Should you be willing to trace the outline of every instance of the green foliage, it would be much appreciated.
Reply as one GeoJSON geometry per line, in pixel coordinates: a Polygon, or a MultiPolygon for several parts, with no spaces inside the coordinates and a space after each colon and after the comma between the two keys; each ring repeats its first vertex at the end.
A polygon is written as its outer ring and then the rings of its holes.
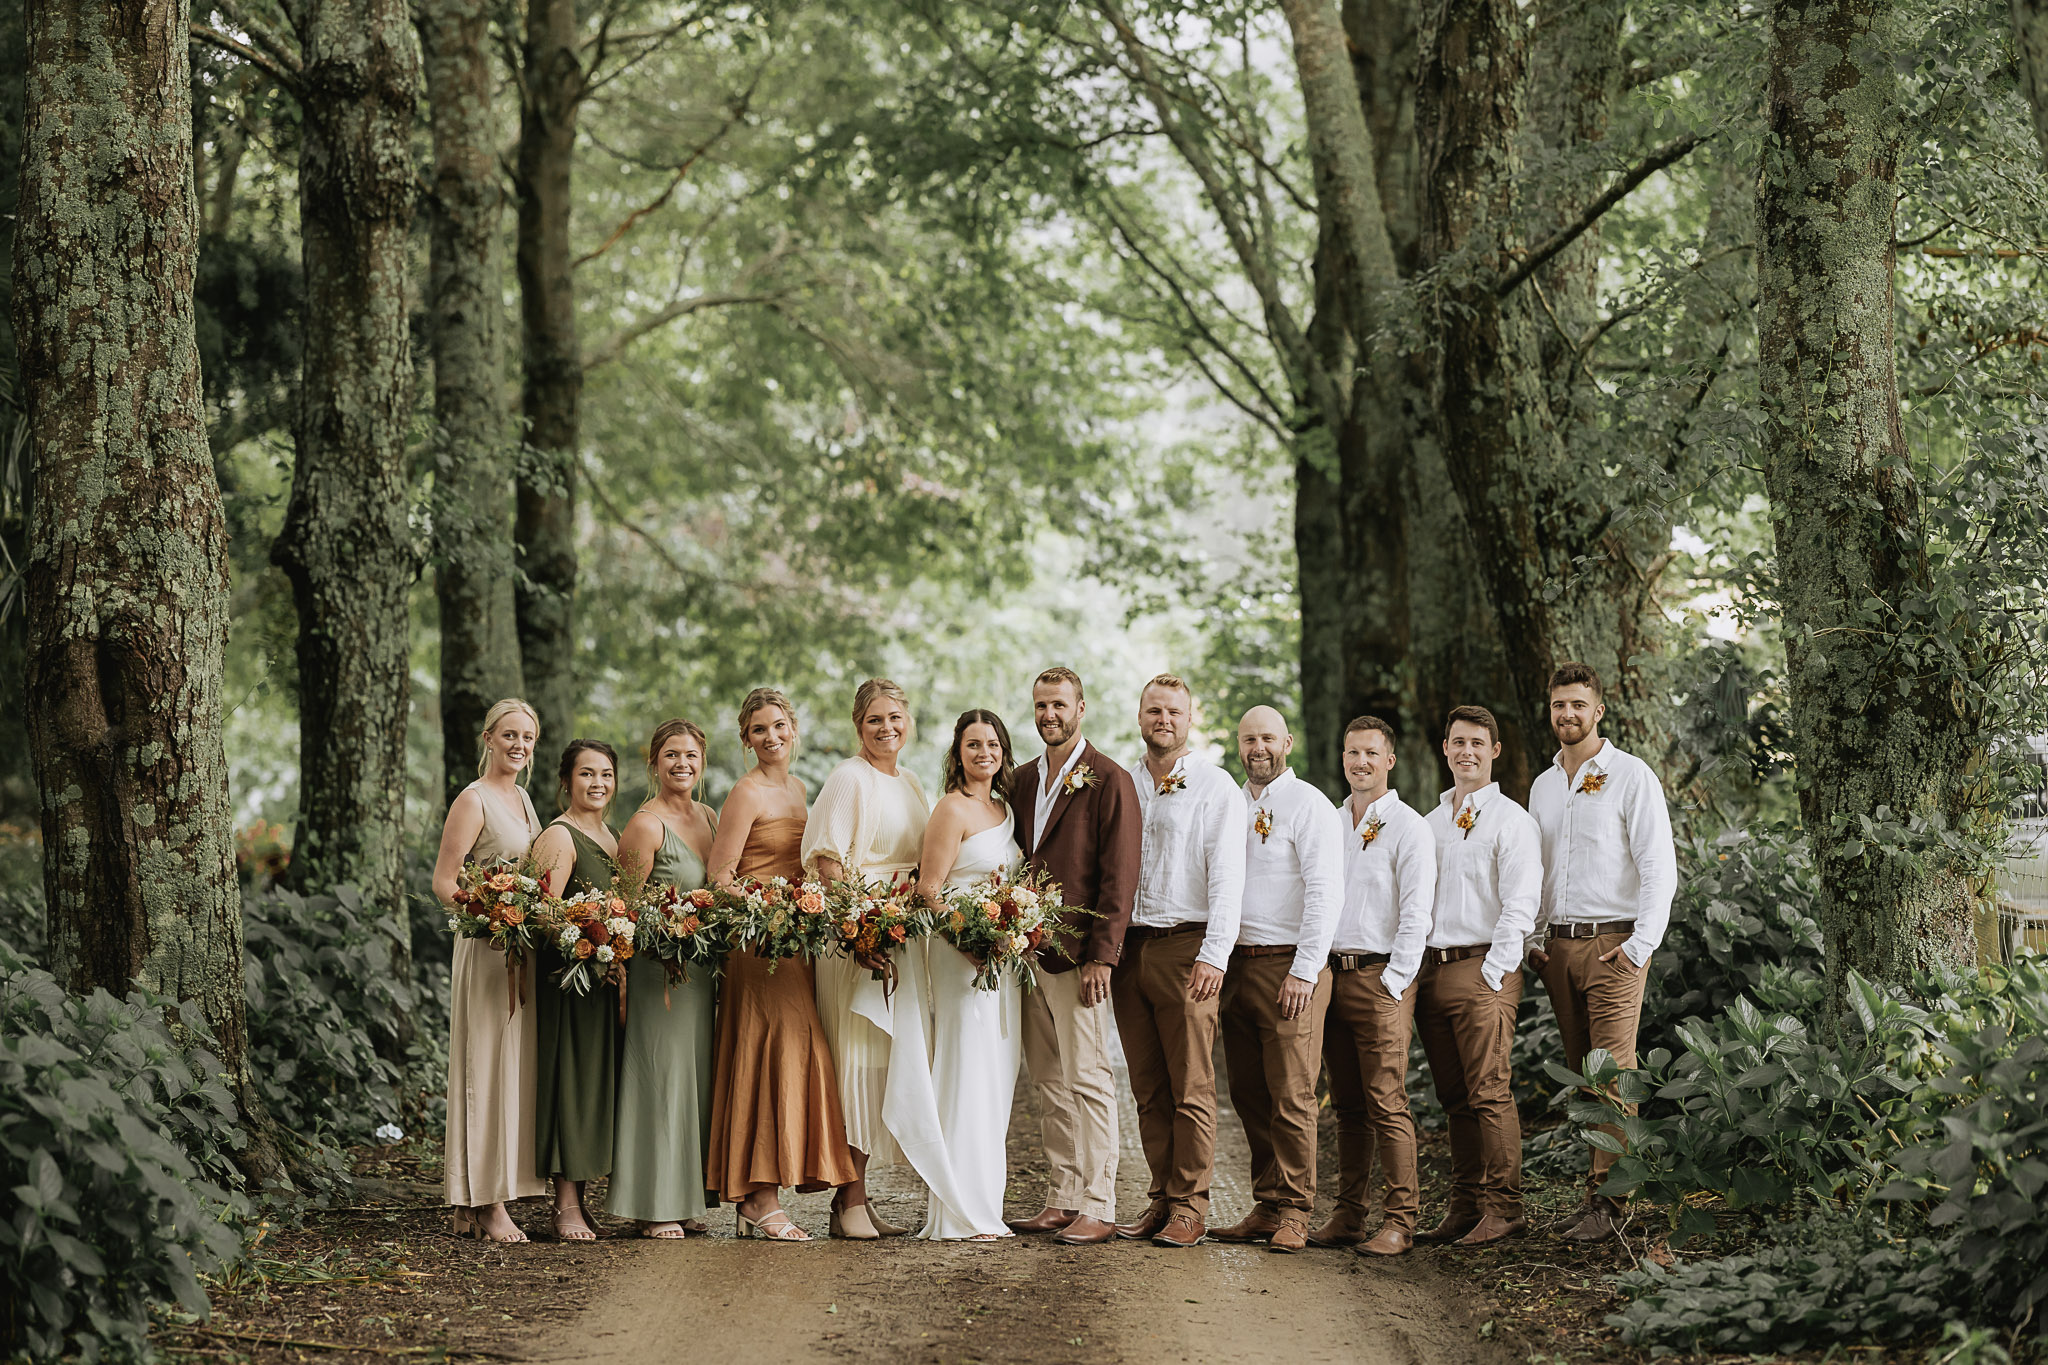
{"type": "Polygon", "coordinates": [[[0,1182],[10,1190],[12,1210],[0,1227],[0,1353],[44,1360],[72,1354],[84,1361],[146,1359],[148,1314],[154,1303],[174,1302],[193,1314],[208,1311],[198,1275],[224,1264],[240,1247],[232,1220],[247,1207],[229,1188],[231,1150],[241,1143],[232,1098],[214,1074],[203,1020],[138,991],[123,1002],[100,990],[84,998],[69,997],[52,977],[0,945],[0,1182]]]}
{"type": "Polygon", "coordinates": [[[1653,1348],[1653,1354],[1796,1351],[1813,1344],[1909,1338],[1928,1330],[1951,1315],[1963,1280],[1955,1239],[1896,1238],[1874,1219],[1823,1209],[1784,1229],[1782,1240],[1752,1252],[1663,1269],[1653,1264],[1615,1278],[1628,1307],[1607,1319],[1629,1344],[1653,1348]]]}

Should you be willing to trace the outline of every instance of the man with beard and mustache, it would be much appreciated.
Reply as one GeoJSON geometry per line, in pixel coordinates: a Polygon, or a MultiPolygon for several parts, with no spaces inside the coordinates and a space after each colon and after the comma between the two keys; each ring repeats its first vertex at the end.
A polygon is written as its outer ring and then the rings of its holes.
{"type": "MultiPolygon", "coordinates": [[[[1667,805],[1658,776],[1647,764],[1602,738],[1598,728],[1605,711],[1599,676],[1587,664],[1565,663],[1550,680],[1549,720],[1562,749],[1532,784],[1529,806],[1541,832],[1545,874],[1537,939],[1544,945],[1529,952],[1551,999],[1565,1047],[1567,1066],[1580,1070],[1590,1050],[1604,1049],[1624,1068],[1636,1066],[1636,1039],[1648,965],[1667,927],[1677,877],[1675,849],[1667,805]]],[[[1615,1235],[1619,1206],[1598,1192],[1616,1155],[1594,1146],[1584,1201],[1559,1232],[1566,1239],[1594,1243],[1615,1235]]],[[[1620,1139],[1620,1128],[1604,1124],[1603,1130],[1620,1139]]]]}
{"type": "Polygon", "coordinates": [[[1255,1206],[1240,1222],[1211,1234],[1218,1242],[1268,1242],[1272,1252],[1291,1253],[1305,1248],[1315,1196],[1318,1099],[1324,1019],[1332,990],[1328,955],[1343,898],[1340,824],[1332,802],[1288,767],[1293,740],[1281,713],[1267,705],[1247,710],[1238,729],[1238,752],[1247,777],[1243,790],[1245,877],[1238,932],[1219,999],[1219,1021],[1232,1098],[1250,1149],[1255,1206]]]}
{"type": "Polygon", "coordinates": [[[1039,950],[1037,988],[1023,996],[1023,1051],[1038,1095],[1050,1182],[1045,1208],[1032,1218],[1008,1222],[1019,1233],[1053,1232],[1066,1245],[1107,1243],[1114,1233],[1115,1182],[1119,1145],[1109,1000],[1111,972],[1121,958],[1139,872],[1141,819],[1135,786],[1128,772],[1080,736],[1086,706],[1081,678],[1069,668],[1052,667],[1040,674],[1033,684],[1034,719],[1046,751],[1018,768],[1012,781],[1016,837],[1027,862],[1059,884],[1064,902],[1094,913],[1070,915],[1039,950]]]}
{"type": "Polygon", "coordinates": [[[1194,705],[1185,681],[1164,673],[1147,682],[1141,693],[1138,722],[1147,753],[1137,778],[1142,831],[1140,871],[1124,958],[1112,976],[1112,1003],[1128,1065],[1150,1177],[1148,1210],[1137,1222],[1116,1227],[1119,1236],[1167,1247],[1189,1247],[1205,1239],[1214,1153],[1216,1103],[1213,1055],[1218,1023],[1218,996],[1237,936],[1244,880],[1243,806],[1235,785],[1221,769],[1190,754],[1188,740],[1194,705]]]}

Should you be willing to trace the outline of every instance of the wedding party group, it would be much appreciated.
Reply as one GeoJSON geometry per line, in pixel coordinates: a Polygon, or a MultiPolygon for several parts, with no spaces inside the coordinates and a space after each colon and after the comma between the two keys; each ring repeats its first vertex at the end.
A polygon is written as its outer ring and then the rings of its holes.
{"type": "MultiPolygon", "coordinates": [[[[1419,1243],[1486,1244],[1527,1230],[1509,1053],[1526,974],[1543,978],[1573,1067],[1597,1048],[1632,1066],[1646,969],[1669,920],[1677,858],[1657,774],[1599,734],[1605,709],[1596,672],[1568,662],[1550,678],[1549,716],[1560,749],[1521,807],[1493,779],[1500,727],[1484,707],[1453,708],[1441,744],[1454,783],[1423,816],[1393,788],[1394,730],[1366,715],[1344,733],[1345,802],[1337,805],[1288,766],[1294,741],[1278,710],[1253,706],[1236,730],[1243,786],[1189,748],[1195,702],[1182,678],[1154,676],[1138,697],[1143,759],[1128,770],[1084,738],[1085,687],[1070,668],[1046,668],[1031,686],[1040,756],[1017,765],[1003,719],[979,708],[957,717],[936,803],[901,760],[915,727],[905,692],[884,678],[861,683],[851,708],[861,752],[836,766],[813,800],[790,768],[800,741],[797,711],[779,691],[757,687],[738,708],[737,735],[754,760],[717,811],[695,798],[707,741],[687,719],[656,726],[645,750],[651,796],[616,833],[608,822],[620,758],[604,741],[572,739],[557,765],[559,817],[543,828],[525,788],[540,738],[534,709],[513,698],[491,708],[480,741],[479,777],[450,805],[433,886],[452,908],[476,865],[522,862],[548,895],[603,894],[627,866],[668,895],[751,885],[888,885],[937,910],[968,889],[1022,876],[1057,890],[1058,909],[1021,985],[939,934],[912,935],[869,954],[775,956],[733,942],[717,972],[678,973],[648,952],[618,963],[594,989],[552,985],[572,963],[544,940],[533,971],[513,971],[486,938],[458,937],[453,954],[445,1182],[458,1234],[522,1242],[506,1203],[552,1193],[556,1237],[592,1239],[585,1183],[607,1178],[606,1209],[655,1239],[701,1234],[713,1205],[734,1204],[738,1236],[811,1241],[780,1204],[782,1190],[833,1191],[829,1235],[862,1240],[901,1234],[868,1201],[870,1164],[908,1163],[929,1191],[920,1238],[991,1242],[1022,1232],[1081,1246],[1126,1239],[1179,1248],[1209,1240],[1399,1256],[1419,1243]],[[1453,1184],[1440,1222],[1424,1232],[1407,1083],[1411,1034],[1420,1038],[1448,1124],[1453,1184]],[[1006,1222],[1007,1134],[1019,1063],[1030,1070],[1050,1179],[1040,1213],[1006,1222]],[[1255,1208],[1232,1226],[1209,1228],[1220,1042],[1231,1102],[1248,1139],[1255,1208]],[[1147,1205],[1134,1221],[1117,1220],[1119,1044],[1149,1172],[1147,1205]],[[1335,1211],[1314,1227],[1319,1079],[1325,1072],[1339,1140],[1335,1211]]],[[[1596,1144],[1581,1206],[1556,1231],[1587,1243],[1614,1236],[1620,1208],[1599,1192],[1615,1155],[1596,1144]]]]}

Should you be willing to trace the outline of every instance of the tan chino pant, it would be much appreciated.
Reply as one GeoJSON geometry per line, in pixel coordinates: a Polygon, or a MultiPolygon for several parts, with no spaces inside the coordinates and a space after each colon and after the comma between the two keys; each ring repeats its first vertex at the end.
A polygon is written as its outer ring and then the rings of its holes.
{"type": "Polygon", "coordinates": [[[1415,1233],[1419,1211],[1417,1141],[1406,1089],[1409,1049],[1418,989],[1413,982],[1399,1001],[1388,994],[1382,981],[1386,963],[1332,973],[1332,993],[1324,1030],[1324,1055],[1329,1071],[1331,1100],[1338,1128],[1339,1185],[1335,1218],[1340,1225],[1365,1232],[1373,1162],[1377,1153],[1384,1187],[1383,1218],[1386,1226],[1415,1233]]]}
{"type": "Polygon", "coordinates": [[[1037,973],[1037,987],[1023,997],[1023,1051],[1038,1097],[1042,1121],[1042,1138],[1051,1177],[1046,1205],[1110,1222],[1115,1221],[1115,1179],[1119,1146],[1117,1104],[1110,1040],[1112,1005],[1106,1000],[1085,1009],[1080,1003],[1080,970],[1037,973]]]}
{"type": "Polygon", "coordinates": [[[1202,946],[1203,933],[1195,931],[1156,937],[1126,939],[1123,960],[1112,977],[1112,1001],[1138,1111],[1141,1141],[1150,1172],[1149,1198],[1154,1205],[1181,1206],[1206,1220],[1213,1167],[1216,1115],[1214,1055],[1218,1015],[1218,996],[1199,1003],[1189,999],[1188,978],[1202,946]]]}
{"type": "Polygon", "coordinates": [[[1295,1209],[1306,1215],[1315,1203],[1318,1106],[1316,1084],[1321,1069],[1324,1017],[1330,1001],[1331,973],[1326,967],[1319,973],[1309,1007],[1293,1020],[1282,1019],[1277,998],[1294,959],[1292,947],[1285,952],[1255,956],[1234,953],[1219,996],[1219,1023],[1232,1101],[1243,1125],[1250,1150],[1254,1197],[1268,1210],[1295,1209]]]}
{"type": "Polygon", "coordinates": [[[1510,1049],[1523,983],[1521,970],[1508,972],[1498,993],[1489,988],[1481,972],[1484,956],[1477,955],[1444,965],[1426,961],[1418,978],[1415,1020],[1447,1120],[1454,1180],[1446,1218],[1458,1221],[1485,1215],[1514,1219],[1522,1216],[1521,1131],[1510,1083],[1510,1049]]]}
{"type": "MultiPolygon", "coordinates": [[[[1621,953],[1611,962],[1599,962],[1601,956],[1620,947],[1630,935],[1619,933],[1587,938],[1550,938],[1545,945],[1547,960],[1541,974],[1562,1034],[1566,1065],[1580,1071],[1591,1049],[1606,1049],[1624,1069],[1635,1067],[1637,1034],[1649,963],[1637,970],[1621,953]]],[[[1615,1154],[1593,1147],[1588,1188],[1598,1191],[1615,1159],[1615,1154]]],[[[1599,1129],[1621,1138],[1619,1126],[1602,1124],[1599,1129]]]]}

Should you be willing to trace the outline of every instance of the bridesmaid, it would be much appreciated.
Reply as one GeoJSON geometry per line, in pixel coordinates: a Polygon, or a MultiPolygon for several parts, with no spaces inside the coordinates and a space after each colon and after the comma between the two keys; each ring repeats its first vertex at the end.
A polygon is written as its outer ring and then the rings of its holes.
{"type": "MultiPolygon", "coordinates": [[[[705,1158],[710,1126],[714,987],[709,966],[692,967],[687,981],[670,988],[664,964],[651,953],[639,952],[628,964],[627,1016],[619,1071],[615,1155],[606,1208],[612,1213],[637,1220],[643,1237],[671,1239],[709,1231],[700,1219],[706,1210],[705,1158]]],[[[648,882],[690,892],[702,887],[718,820],[710,808],[692,797],[705,760],[705,734],[689,720],[671,718],[657,727],[648,745],[650,785],[655,792],[627,824],[619,840],[619,864],[627,870],[647,869],[648,882]]]]}
{"type": "MultiPolygon", "coordinates": [[[[859,1179],[841,1111],[832,1059],[816,1009],[813,968],[799,958],[772,964],[743,949],[728,955],[719,1020],[707,1183],[737,1207],[737,1233],[782,1241],[810,1241],[779,1205],[780,1186],[811,1192],[848,1184],[859,1179]]],[[[794,710],[780,691],[758,687],[745,699],[738,716],[739,737],[757,764],[736,783],[723,806],[709,861],[713,880],[722,887],[742,878],[800,878],[799,849],[807,818],[805,788],[789,771],[798,740],[794,710]]]]}
{"type": "MultiPolygon", "coordinates": [[[[978,963],[940,937],[932,935],[913,944],[907,953],[922,971],[911,971],[923,1007],[913,1020],[899,1004],[892,1050],[890,1117],[899,1141],[931,1192],[922,1238],[991,1241],[1012,1235],[1002,1216],[1007,1169],[1007,1133],[1020,1057],[1021,1026],[1015,982],[1005,980],[993,992],[974,986],[978,963]],[[924,1075],[899,1075],[927,1062],[924,1075]],[[909,1045],[914,1032],[923,1034],[923,1047],[909,1045]]],[[[1014,763],[1007,729],[995,713],[977,708],[959,716],[944,767],[945,791],[926,828],[920,864],[919,895],[935,910],[942,910],[944,892],[967,889],[994,871],[1011,869],[1019,857],[1010,798],[1014,763]]]]}
{"type": "MultiPolygon", "coordinates": [[[[885,679],[868,679],[857,689],[852,714],[861,746],[860,756],[842,762],[824,783],[803,840],[803,865],[828,882],[851,874],[884,881],[911,872],[917,863],[930,807],[915,776],[898,764],[914,728],[903,689],[885,679]]],[[[835,1232],[853,1238],[900,1235],[907,1230],[882,1221],[869,1206],[863,1177],[870,1158],[891,1165],[903,1156],[883,1120],[890,1047],[890,1035],[856,1010],[857,997],[869,971],[850,957],[834,957],[818,964],[818,1008],[836,1061],[849,1141],[861,1179],[841,1191],[834,1204],[835,1232]]]]}
{"type": "MultiPolygon", "coordinates": [[[[535,1016],[539,1057],[536,1111],[536,1172],[554,1178],[554,1231],[559,1240],[584,1241],[596,1239],[582,1204],[586,1181],[609,1174],[612,1167],[617,1070],[617,991],[607,983],[580,995],[562,988],[553,978],[567,960],[550,945],[542,949],[535,1016]]],[[[561,896],[610,886],[618,848],[604,817],[616,787],[616,752],[602,740],[574,739],[563,752],[559,768],[559,790],[567,807],[536,841],[536,856],[548,894],[561,896]]]]}
{"type": "MultiPolygon", "coordinates": [[[[454,1233],[508,1243],[528,1240],[507,1214],[506,1201],[542,1195],[545,1185],[534,1173],[533,1129],[537,1048],[531,984],[515,1009],[503,956],[481,940],[460,937],[454,941],[450,991],[450,1033],[444,1166],[454,1233]]],[[[520,699],[504,699],[490,707],[479,742],[478,778],[451,802],[433,876],[433,891],[444,905],[451,904],[463,863],[522,859],[540,830],[538,817],[523,787],[539,732],[535,711],[520,699]]]]}

